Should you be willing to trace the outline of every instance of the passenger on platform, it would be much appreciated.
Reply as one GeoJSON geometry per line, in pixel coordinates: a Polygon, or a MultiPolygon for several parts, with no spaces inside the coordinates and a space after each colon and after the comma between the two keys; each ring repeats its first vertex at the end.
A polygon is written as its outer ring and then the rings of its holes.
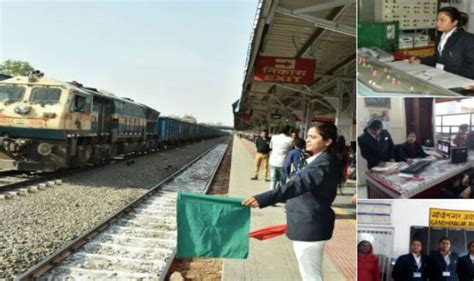
{"type": "Polygon", "coordinates": [[[290,151],[286,157],[284,165],[285,171],[288,178],[289,178],[301,170],[304,166],[305,165],[307,156],[304,150],[306,143],[303,139],[296,139],[295,142],[295,148],[290,151]]]}
{"type": "Polygon", "coordinates": [[[250,180],[257,180],[261,165],[263,167],[265,181],[269,181],[268,172],[269,157],[270,149],[270,140],[268,134],[268,130],[264,129],[261,133],[260,136],[256,138],[255,142],[257,151],[254,166],[254,176],[250,180]]]}
{"type": "Polygon", "coordinates": [[[286,202],[287,232],[287,237],[293,241],[293,245],[301,275],[303,281],[318,281],[323,280],[322,271],[322,261],[325,243],[332,237],[335,221],[335,214],[331,207],[336,195],[338,179],[338,168],[334,150],[337,137],[337,127],[333,124],[323,123],[309,129],[306,144],[306,151],[311,155],[307,160],[307,164],[300,172],[296,174],[281,188],[272,190],[246,199],[242,204],[247,206],[263,208],[279,202],[286,202]]]}
{"type": "Polygon", "coordinates": [[[460,257],[458,261],[457,268],[457,272],[459,280],[460,281],[470,281],[474,280],[474,241],[470,241],[468,245],[468,251],[467,255],[460,257]]]}
{"type": "Polygon", "coordinates": [[[364,133],[358,137],[358,143],[361,151],[361,155],[367,160],[368,169],[370,169],[380,164],[380,163],[390,161],[394,156],[394,144],[390,134],[388,131],[383,129],[383,125],[381,121],[377,119],[372,119],[374,120],[369,121],[368,126],[364,129],[364,133]]]}
{"type": "Polygon", "coordinates": [[[408,162],[408,163],[412,162],[412,159],[417,158],[423,158],[428,156],[428,155],[423,149],[421,145],[416,140],[417,138],[415,133],[414,132],[410,132],[406,138],[406,142],[400,145],[399,152],[398,150],[399,154],[400,161],[408,162]]]}
{"type": "Polygon", "coordinates": [[[290,130],[290,126],[285,126],[279,133],[278,135],[272,137],[270,143],[271,152],[269,160],[270,165],[271,169],[271,177],[270,190],[277,188],[277,186],[283,187],[286,182],[286,174],[284,168],[284,162],[287,154],[292,146],[292,140],[289,136],[290,130]]]}
{"type": "Polygon", "coordinates": [[[413,239],[410,244],[410,253],[405,255],[400,256],[396,261],[395,265],[392,272],[392,276],[394,281],[423,281],[427,280],[427,271],[428,257],[422,253],[422,242],[419,240],[413,239]]]}
{"type": "Polygon", "coordinates": [[[466,141],[469,134],[468,129],[469,128],[468,124],[463,124],[459,126],[459,128],[458,132],[453,140],[453,143],[458,147],[465,147],[467,146],[467,142],[466,141]]]}
{"type": "Polygon", "coordinates": [[[357,281],[380,281],[380,273],[379,260],[377,256],[373,254],[373,250],[372,245],[369,241],[364,240],[358,243],[357,250],[358,250],[357,273],[357,281]]]}
{"type": "Polygon", "coordinates": [[[458,260],[459,259],[458,254],[450,251],[451,243],[448,237],[444,237],[439,240],[439,249],[431,253],[428,259],[428,276],[430,281],[457,281],[457,274],[456,272],[458,260]]]}
{"type": "Polygon", "coordinates": [[[291,134],[292,144],[292,148],[295,148],[296,146],[296,140],[300,139],[297,132],[295,131],[294,130],[291,134]]]}
{"type": "Polygon", "coordinates": [[[424,64],[474,80],[474,36],[470,33],[464,31],[463,27],[468,21],[468,15],[460,11],[454,7],[445,7],[438,10],[437,21],[437,30],[439,31],[436,40],[436,51],[434,55],[427,57],[421,58],[410,57],[410,63],[415,64],[424,64]]]}

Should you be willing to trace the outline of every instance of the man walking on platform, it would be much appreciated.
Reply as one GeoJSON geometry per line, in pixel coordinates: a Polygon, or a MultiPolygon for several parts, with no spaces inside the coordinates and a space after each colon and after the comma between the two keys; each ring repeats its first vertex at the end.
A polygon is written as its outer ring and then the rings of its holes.
{"type": "Polygon", "coordinates": [[[269,161],[271,169],[271,179],[270,190],[277,188],[277,184],[282,188],[286,183],[286,178],[287,178],[284,167],[284,162],[287,155],[292,146],[292,140],[289,136],[291,127],[285,126],[279,133],[278,135],[273,136],[270,143],[270,147],[272,150],[269,161]]]}
{"type": "Polygon", "coordinates": [[[257,180],[258,178],[259,171],[261,166],[263,166],[264,176],[266,181],[269,181],[268,172],[269,157],[270,147],[270,140],[268,136],[268,130],[264,129],[261,133],[259,137],[257,137],[256,142],[256,148],[257,152],[255,160],[255,167],[254,176],[250,179],[253,180],[257,180]]]}

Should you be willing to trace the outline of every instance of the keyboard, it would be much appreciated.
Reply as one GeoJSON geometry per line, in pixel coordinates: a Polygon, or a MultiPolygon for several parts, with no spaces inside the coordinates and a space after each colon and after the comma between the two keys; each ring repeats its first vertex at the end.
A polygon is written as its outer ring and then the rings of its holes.
{"type": "Polygon", "coordinates": [[[432,160],[420,160],[410,165],[406,168],[400,171],[401,173],[410,174],[417,174],[421,172],[433,162],[432,160]]]}

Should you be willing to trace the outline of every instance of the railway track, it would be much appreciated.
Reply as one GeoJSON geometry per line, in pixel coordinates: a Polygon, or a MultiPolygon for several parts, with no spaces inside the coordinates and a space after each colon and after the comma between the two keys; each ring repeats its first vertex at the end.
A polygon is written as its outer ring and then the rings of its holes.
{"type": "Polygon", "coordinates": [[[176,247],[176,231],[175,208],[177,191],[188,191],[200,193],[206,193],[226,152],[228,145],[221,144],[202,154],[185,166],[155,186],[144,195],[114,214],[105,219],[95,227],[82,235],[18,277],[17,280],[28,280],[32,279],[47,280],[99,280],[112,279],[135,280],[164,280],[167,271],[174,258],[176,247]]]}

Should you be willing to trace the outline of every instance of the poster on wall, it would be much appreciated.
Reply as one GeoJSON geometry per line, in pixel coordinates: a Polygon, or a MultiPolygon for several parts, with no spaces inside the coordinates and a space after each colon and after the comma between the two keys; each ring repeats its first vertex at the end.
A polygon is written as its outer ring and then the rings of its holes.
{"type": "Polygon", "coordinates": [[[378,109],[374,109],[370,108],[368,111],[368,120],[372,120],[376,119],[381,121],[383,125],[383,129],[390,131],[390,119],[389,112],[388,110],[378,109]]]}
{"type": "Polygon", "coordinates": [[[366,107],[377,108],[381,108],[390,109],[391,107],[391,99],[389,98],[365,98],[365,105],[366,107]]]}

